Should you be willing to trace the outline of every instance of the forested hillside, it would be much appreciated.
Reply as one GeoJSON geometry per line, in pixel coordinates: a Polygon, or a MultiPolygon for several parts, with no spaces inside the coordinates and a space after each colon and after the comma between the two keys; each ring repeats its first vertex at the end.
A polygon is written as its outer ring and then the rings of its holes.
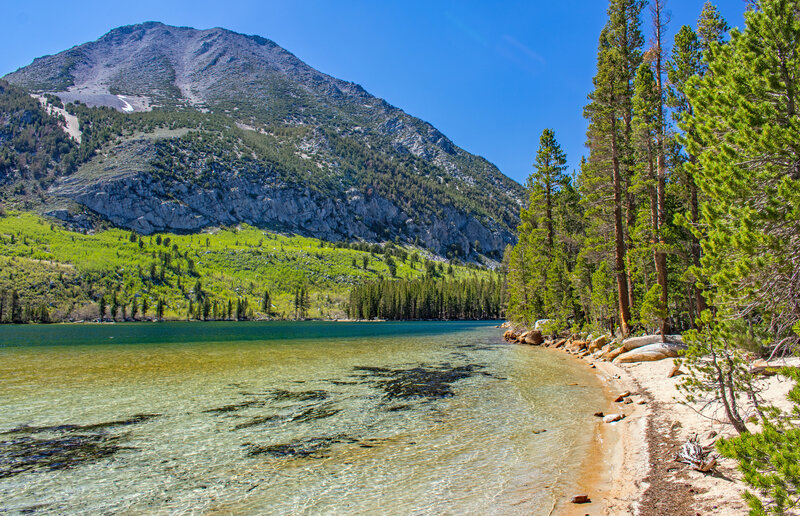
{"type": "Polygon", "coordinates": [[[67,230],[47,220],[28,213],[10,212],[0,217],[0,322],[49,322],[83,320],[117,320],[191,319],[195,320],[341,318],[346,316],[349,289],[355,285],[380,280],[420,279],[479,282],[491,274],[474,265],[466,266],[432,260],[430,254],[422,250],[389,243],[383,245],[363,243],[335,244],[307,237],[281,235],[245,226],[190,235],[158,234],[143,236],[127,230],[109,229],[90,234],[67,230]]]}

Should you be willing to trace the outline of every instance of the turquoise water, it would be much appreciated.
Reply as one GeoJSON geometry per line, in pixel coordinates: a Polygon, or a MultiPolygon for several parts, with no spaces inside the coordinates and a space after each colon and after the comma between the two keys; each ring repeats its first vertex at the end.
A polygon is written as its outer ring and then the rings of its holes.
{"type": "Polygon", "coordinates": [[[187,323],[0,327],[0,513],[91,514],[118,512],[130,514],[547,514],[556,499],[568,492],[578,462],[588,448],[590,437],[585,431],[604,399],[596,378],[569,357],[537,348],[504,344],[495,323],[456,322],[362,323],[187,323]]]}

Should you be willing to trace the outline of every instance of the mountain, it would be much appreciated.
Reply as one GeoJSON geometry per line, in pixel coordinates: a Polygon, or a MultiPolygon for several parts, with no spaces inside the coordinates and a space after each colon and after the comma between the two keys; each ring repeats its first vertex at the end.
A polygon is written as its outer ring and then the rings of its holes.
{"type": "Polygon", "coordinates": [[[310,235],[332,241],[351,240],[416,242],[442,255],[499,257],[506,244],[512,242],[524,189],[483,158],[465,152],[432,126],[373,96],[358,85],[319,72],[270,40],[219,29],[199,30],[151,22],[114,29],[97,40],[38,60],[6,76],[0,94],[16,98],[0,104],[0,142],[6,148],[0,156],[0,180],[7,203],[22,202],[37,204],[39,210],[78,225],[100,218],[145,234],[157,231],[192,232],[208,227],[244,223],[259,227],[310,235]],[[58,125],[72,130],[73,137],[54,145],[35,144],[43,124],[31,125],[29,113],[38,113],[35,118],[54,117],[58,125]],[[20,92],[40,95],[38,106],[17,99],[20,92]]]}

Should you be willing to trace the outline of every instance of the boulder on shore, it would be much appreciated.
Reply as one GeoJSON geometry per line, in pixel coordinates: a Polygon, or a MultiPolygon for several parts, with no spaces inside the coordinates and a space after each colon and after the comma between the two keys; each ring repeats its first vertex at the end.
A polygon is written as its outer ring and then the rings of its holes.
{"type": "Polygon", "coordinates": [[[609,336],[603,335],[594,340],[589,344],[588,348],[589,352],[593,352],[598,350],[607,344],[609,340],[609,336]]]}
{"type": "Polygon", "coordinates": [[[622,342],[622,347],[626,352],[644,346],[663,342],[682,343],[682,335],[667,335],[662,338],[662,335],[645,335],[647,336],[633,337],[626,339],[622,342]]]}
{"type": "Polygon", "coordinates": [[[530,345],[535,345],[537,346],[542,344],[544,340],[542,333],[538,330],[531,330],[525,334],[524,342],[530,345]]]}
{"type": "Polygon", "coordinates": [[[566,350],[573,353],[576,353],[586,348],[587,342],[580,340],[576,340],[566,345],[566,350]]]}
{"type": "Polygon", "coordinates": [[[504,332],[503,337],[505,341],[509,342],[513,342],[517,340],[517,336],[515,332],[514,331],[509,329],[504,332]]]}
{"type": "Polygon", "coordinates": [[[615,363],[628,363],[660,360],[666,358],[671,358],[678,357],[678,352],[687,348],[684,344],[676,342],[660,342],[642,346],[623,353],[616,357],[613,361],[615,363]]]}
{"type": "Polygon", "coordinates": [[[620,355],[627,351],[622,347],[617,347],[619,348],[610,349],[606,352],[601,355],[601,359],[608,361],[612,361],[620,355]]]}

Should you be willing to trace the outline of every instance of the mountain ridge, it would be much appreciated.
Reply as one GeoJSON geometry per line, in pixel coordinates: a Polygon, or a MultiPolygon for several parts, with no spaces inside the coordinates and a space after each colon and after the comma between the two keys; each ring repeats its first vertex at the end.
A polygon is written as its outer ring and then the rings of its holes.
{"type": "MultiPolygon", "coordinates": [[[[318,204],[336,198],[344,208],[315,213],[288,210],[308,222],[319,216],[333,218],[329,230],[319,225],[289,224],[287,229],[308,233],[322,230],[326,239],[418,239],[433,251],[466,256],[477,253],[497,255],[512,240],[524,189],[483,158],[462,150],[431,124],[410,115],[352,83],[321,73],[272,41],[219,28],[201,30],[148,22],[114,29],[98,39],[50,56],[39,57],[31,64],[7,75],[4,79],[26,91],[56,95],[59,102],[110,107],[130,117],[166,112],[196,119],[200,114],[231,119],[232,125],[209,131],[209,122],[195,122],[183,144],[172,146],[177,156],[202,168],[209,159],[231,164],[231,157],[256,156],[262,172],[243,178],[236,167],[211,169],[214,181],[204,181],[225,196],[226,180],[255,199],[275,198],[301,192],[299,176],[314,189],[323,183],[319,196],[295,196],[294,202],[318,204]],[[220,138],[220,156],[197,151],[196,139],[206,135],[220,138]],[[380,206],[369,210],[362,204],[345,201],[354,187],[363,197],[374,196],[380,206]],[[266,184],[269,174],[290,177],[285,188],[266,184]],[[435,198],[441,209],[426,205],[425,197],[435,198]],[[394,213],[387,218],[377,212],[394,213]]],[[[234,223],[238,220],[207,209],[211,198],[194,202],[203,189],[171,190],[155,184],[162,180],[152,162],[142,162],[134,183],[154,185],[144,195],[173,204],[171,213],[153,220],[126,221],[105,199],[123,199],[133,185],[110,175],[99,181],[84,181],[80,191],[67,187],[75,179],[61,178],[48,187],[47,194],[71,199],[116,224],[142,231],[196,230],[209,225],[234,223]],[[197,221],[177,228],[166,220],[197,221]],[[178,207],[186,214],[175,216],[178,207]]],[[[265,227],[280,225],[273,215],[289,205],[274,202],[268,210],[258,210],[241,199],[229,196],[229,200],[257,215],[241,221],[265,227]]],[[[122,152],[133,135],[120,133],[97,149],[101,155],[122,152]]],[[[86,180],[102,159],[94,155],[79,167],[86,180]]],[[[156,146],[156,138],[139,138],[156,146]]],[[[71,111],[87,111],[81,105],[71,111]]]]}

